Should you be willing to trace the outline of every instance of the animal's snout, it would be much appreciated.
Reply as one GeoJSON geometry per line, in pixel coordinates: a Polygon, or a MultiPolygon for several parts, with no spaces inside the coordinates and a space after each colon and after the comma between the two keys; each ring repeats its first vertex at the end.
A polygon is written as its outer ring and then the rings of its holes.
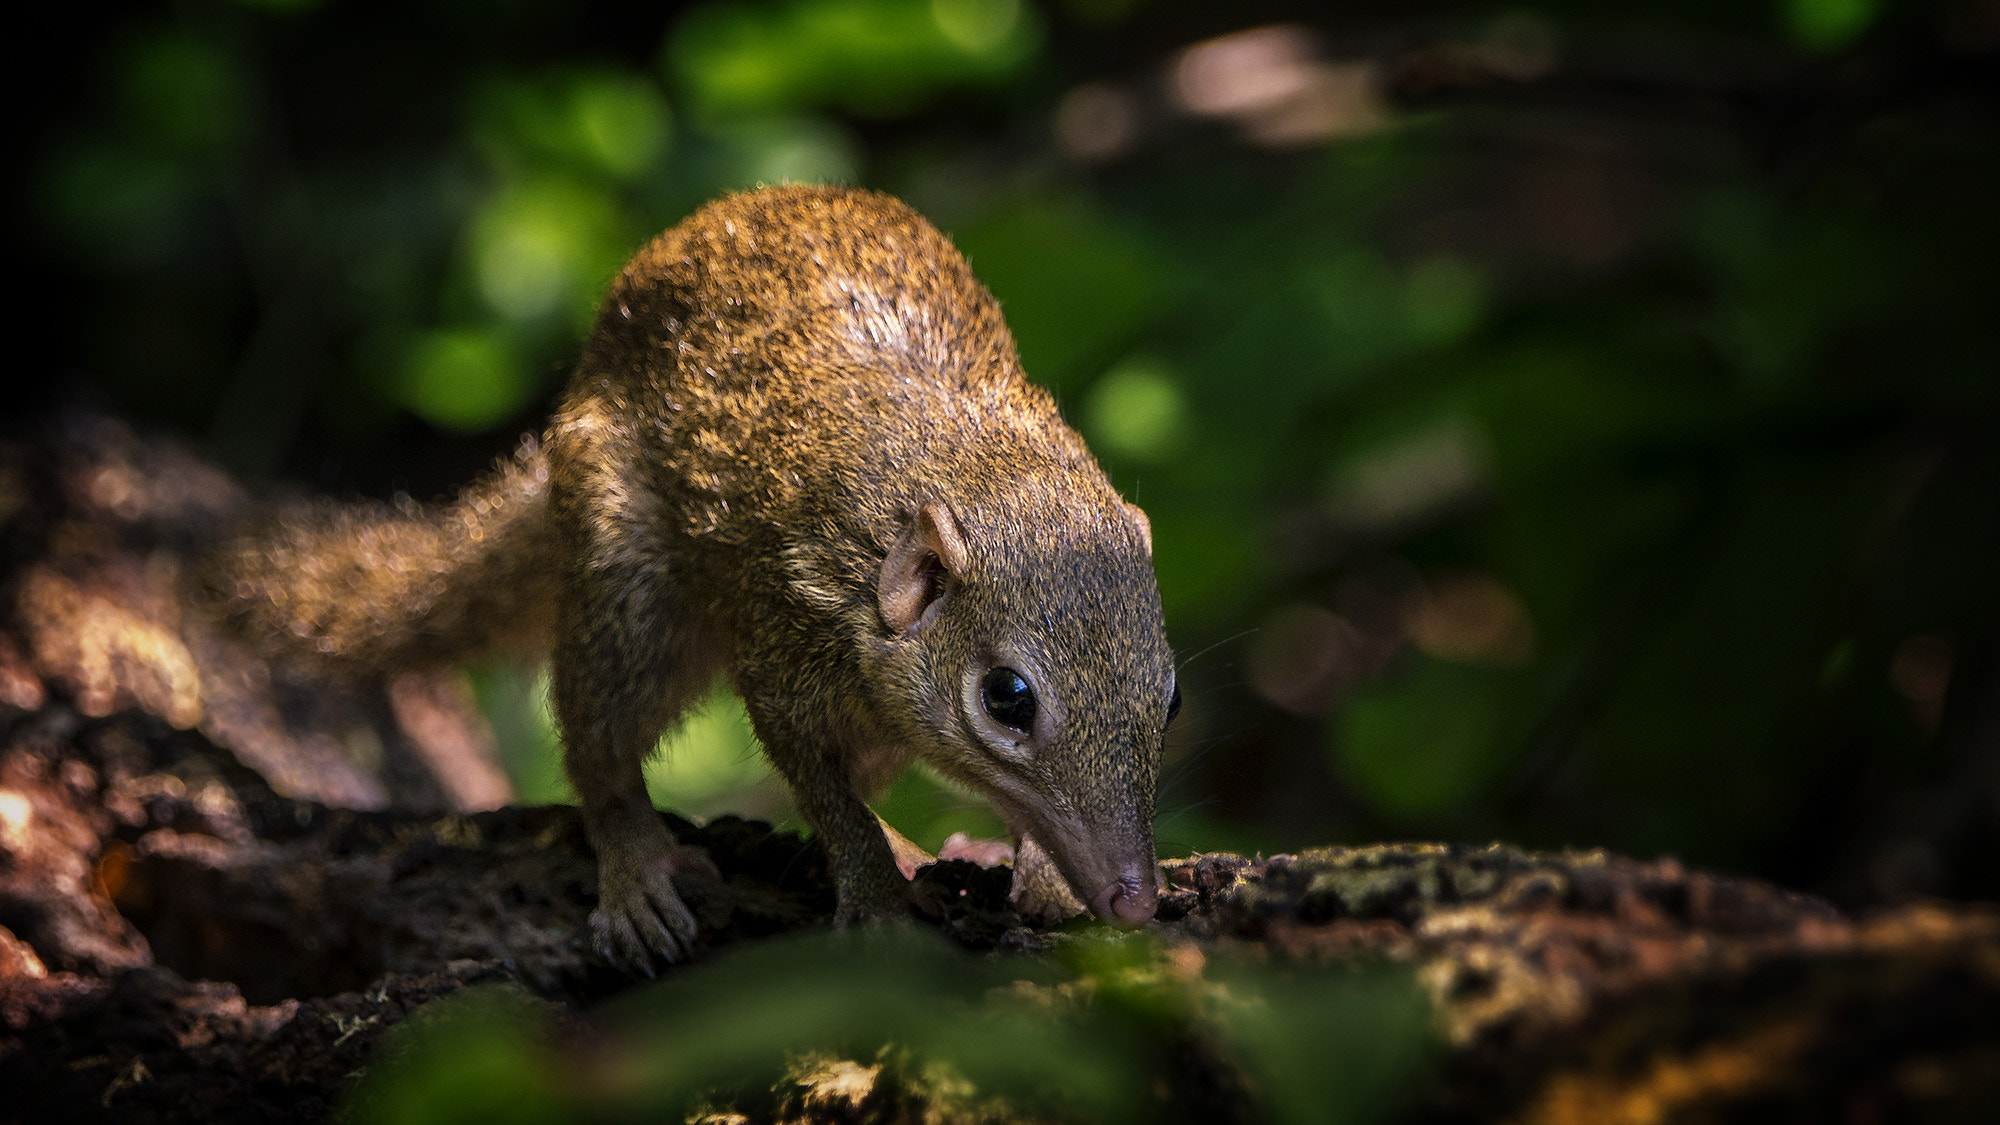
{"type": "Polygon", "coordinates": [[[1158,893],[1153,871],[1149,869],[1128,869],[1101,891],[1091,905],[1094,913],[1100,918],[1128,925],[1138,925],[1154,917],[1158,904],[1158,893]]]}

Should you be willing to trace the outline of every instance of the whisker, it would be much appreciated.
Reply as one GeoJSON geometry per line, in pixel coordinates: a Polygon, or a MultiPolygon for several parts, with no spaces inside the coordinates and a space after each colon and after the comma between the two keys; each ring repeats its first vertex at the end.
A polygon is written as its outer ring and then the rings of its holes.
{"type": "Polygon", "coordinates": [[[1177,671],[1183,670],[1204,656],[1223,646],[1250,635],[1258,631],[1257,627],[1251,627],[1235,634],[1218,640],[1202,649],[1178,661],[1177,671]]]}

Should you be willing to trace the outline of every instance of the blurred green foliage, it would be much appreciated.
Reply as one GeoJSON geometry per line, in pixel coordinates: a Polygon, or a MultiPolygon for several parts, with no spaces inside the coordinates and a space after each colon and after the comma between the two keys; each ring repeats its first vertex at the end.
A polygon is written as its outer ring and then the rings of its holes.
{"type": "Polygon", "coordinates": [[[1877,17],[1882,6],[1881,0],[1789,0],[1785,7],[1785,15],[1793,38],[1803,46],[1813,49],[1826,49],[1846,46],[1864,33],[1877,17]]]}
{"type": "Polygon", "coordinates": [[[755,3],[722,1],[696,5],[666,43],[667,68],[681,81],[696,110],[709,117],[833,106],[872,116],[889,116],[915,108],[943,89],[962,84],[995,84],[1018,72],[1040,45],[1036,14],[1020,0],[799,0],[755,3]]]}
{"type": "Polygon", "coordinates": [[[1242,1108],[1234,1091],[1246,1091],[1272,1122],[1364,1122],[1382,1119],[1410,1099],[1434,1050],[1427,1003],[1405,969],[1281,971],[1251,964],[1215,964],[1190,975],[1142,939],[1080,939],[1070,944],[1062,966],[1020,959],[972,957],[934,937],[913,932],[783,939],[732,950],[617,999],[598,1014],[604,1034],[586,1055],[558,1040],[549,1005],[510,988],[477,989],[431,1004],[393,1032],[353,1094],[345,1116],[355,1122],[674,1120],[736,1106],[768,1118],[769,1104],[812,1059],[834,1058],[881,1066],[940,1111],[1064,1121],[1196,1121],[1216,1102],[1242,1108]]]}
{"type": "MultiPolygon", "coordinates": [[[[204,1],[97,20],[74,107],[35,136],[21,213],[51,330],[43,365],[123,412],[197,433],[233,465],[361,492],[444,493],[541,418],[609,277],[632,248],[720,191],[784,179],[857,181],[904,195],[949,230],[1003,304],[1030,373],[1053,389],[1122,488],[1146,508],[1188,698],[1162,798],[1161,846],[1272,848],[1407,835],[1595,845],[1749,869],[1867,902],[1921,893],[2000,894],[1996,750],[2000,446],[2000,152],[1994,70],[2000,15],[1987,0],[1769,0],[1761,4],[1421,4],[1398,16],[1275,2],[1238,15],[1171,0],[720,0],[677,6],[424,3],[399,7],[204,1]],[[1181,53],[1252,25],[1281,25],[1229,101],[1192,83],[1228,73],[1224,54],[1181,53]]],[[[720,694],[675,742],[654,792],[689,811],[785,814],[736,706],[720,694]]],[[[565,794],[538,688],[495,671],[481,679],[525,800],[565,794]]],[[[920,844],[998,824],[933,777],[913,772],[881,807],[920,844]]]]}

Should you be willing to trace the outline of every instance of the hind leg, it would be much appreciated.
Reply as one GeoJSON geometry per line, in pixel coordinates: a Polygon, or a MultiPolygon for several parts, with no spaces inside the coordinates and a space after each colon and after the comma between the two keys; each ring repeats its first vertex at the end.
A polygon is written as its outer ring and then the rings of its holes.
{"type": "Polygon", "coordinates": [[[689,956],[697,925],[672,882],[675,875],[714,869],[698,851],[680,848],[650,803],[641,768],[661,736],[710,687],[726,660],[726,642],[685,605],[676,588],[677,570],[651,533],[663,523],[655,499],[614,470],[634,460],[612,429],[592,423],[587,403],[576,421],[553,432],[552,517],[565,548],[552,660],[552,700],[562,735],[566,771],[579,798],[587,831],[600,863],[599,904],[591,919],[595,947],[609,960],[649,972],[653,958],[675,963],[689,956]]]}
{"type": "Polygon", "coordinates": [[[588,835],[599,859],[599,903],[591,918],[595,948],[610,961],[649,972],[653,958],[676,963],[690,955],[697,924],[673,885],[675,876],[714,870],[697,850],[680,848],[649,800],[641,768],[661,736],[711,685],[720,663],[682,621],[673,621],[647,584],[599,570],[601,580],[573,593],[560,615],[552,668],[552,699],[562,732],[566,771],[579,798],[588,835]]]}
{"type": "Polygon", "coordinates": [[[653,456],[624,424],[627,412],[580,392],[561,409],[549,434],[550,518],[563,568],[558,596],[551,673],[552,699],[562,736],[566,771],[580,800],[585,826],[599,861],[599,903],[590,920],[595,946],[609,961],[650,972],[653,960],[682,961],[691,953],[697,924],[674,886],[674,876],[714,870],[698,852],[679,847],[647,797],[641,767],[661,736],[711,684],[727,658],[727,639],[690,608],[680,590],[681,570],[659,537],[674,516],[636,470],[653,456]]]}

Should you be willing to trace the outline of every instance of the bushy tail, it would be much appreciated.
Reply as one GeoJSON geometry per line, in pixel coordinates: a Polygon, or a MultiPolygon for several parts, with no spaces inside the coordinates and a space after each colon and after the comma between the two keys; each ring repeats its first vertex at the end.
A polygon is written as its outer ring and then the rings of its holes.
{"type": "Polygon", "coordinates": [[[229,541],[205,560],[196,573],[197,595],[239,635],[270,657],[292,665],[350,677],[444,663],[488,651],[526,652],[545,644],[553,612],[558,567],[547,513],[548,469],[543,451],[529,439],[515,455],[448,506],[318,501],[288,506],[229,541]]]}

